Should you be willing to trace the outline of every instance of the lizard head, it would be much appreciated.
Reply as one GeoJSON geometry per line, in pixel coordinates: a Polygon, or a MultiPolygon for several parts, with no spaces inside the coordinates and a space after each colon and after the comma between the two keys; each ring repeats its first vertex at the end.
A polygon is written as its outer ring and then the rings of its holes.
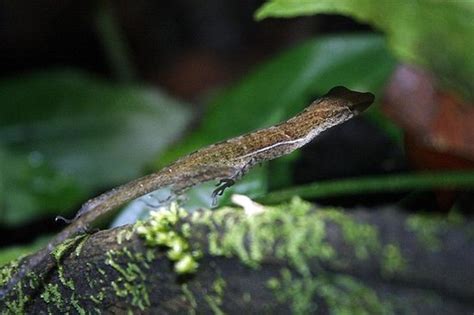
{"type": "Polygon", "coordinates": [[[374,94],[367,92],[363,93],[350,90],[342,86],[338,86],[331,89],[325,96],[330,96],[334,97],[341,98],[348,102],[348,106],[350,110],[356,114],[356,115],[362,112],[366,109],[373,103],[374,99],[374,94]]]}

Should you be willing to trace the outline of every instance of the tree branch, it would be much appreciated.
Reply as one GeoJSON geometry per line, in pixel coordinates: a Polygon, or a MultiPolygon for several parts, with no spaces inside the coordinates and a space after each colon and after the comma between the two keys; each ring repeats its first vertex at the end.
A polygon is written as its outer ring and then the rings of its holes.
{"type": "MultiPolygon", "coordinates": [[[[377,210],[361,210],[348,213],[333,209],[316,209],[296,198],[289,204],[268,208],[262,214],[249,216],[239,209],[227,208],[216,211],[198,211],[191,215],[176,209],[160,212],[144,223],[104,231],[67,241],[55,251],[55,269],[40,282],[38,275],[49,266],[40,266],[0,306],[9,313],[41,313],[46,312],[99,313],[171,313],[192,312],[196,313],[285,312],[305,313],[317,310],[322,313],[348,310],[352,313],[359,311],[378,313],[409,310],[419,314],[468,312],[474,308],[474,275],[471,270],[474,263],[473,221],[458,216],[440,217],[433,215],[407,215],[393,209],[377,210]]],[[[4,282],[15,263],[2,269],[0,283],[4,282]]]]}

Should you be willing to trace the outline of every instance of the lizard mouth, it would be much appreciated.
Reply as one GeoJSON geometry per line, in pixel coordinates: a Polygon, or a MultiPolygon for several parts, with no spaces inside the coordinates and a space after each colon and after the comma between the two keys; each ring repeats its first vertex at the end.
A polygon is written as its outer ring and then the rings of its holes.
{"type": "Polygon", "coordinates": [[[350,90],[342,86],[338,86],[331,89],[327,94],[328,95],[339,97],[344,99],[348,101],[349,105],[348,106],[351,111],[357,114],[361,113],[369,107],[373,102],[375,97],[372,93],[368,92],[358,92],[350,90]]]}

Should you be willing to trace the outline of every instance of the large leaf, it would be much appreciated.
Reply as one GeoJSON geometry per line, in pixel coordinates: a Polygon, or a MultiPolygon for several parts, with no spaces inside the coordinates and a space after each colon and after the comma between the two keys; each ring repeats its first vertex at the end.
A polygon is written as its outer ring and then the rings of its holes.
{"type": "Polygon", "coordinates": [[[57,171],[51,168],[43,158],[34,152],[27,156],[23,154],[13,154],[5,150],[0,147],[0,224],[15,225],[23,223],[43,214],[62,214],[84,197],[84,192],[72,177],[64,175],[57,171]]]}
{"type": "MultiPolygon", "coordinates": [[[[310,40],[285,52],[261,66],[243,80],[220,95],[210,104],[209,109],[199,128],[189,137],[169,151],[159,161],[160,165],[171,161],[182,155],[208,144],[273,124],[287,118],[307,105],[315,98],[325,93],[333,86],[342,85],[358,90],[376,92],[384,83],[394,66],[394,61],[386,49],[382,38],[374,35],[362,35],[358,36],[343,36],[310,40]]],[[[278,175],[272,170],[272,179],[278,175]]],[[[286,163],[288,159],[279,160],[286,163]]],[[[284,169],[287,165],[280,168],[284,169]]]]}
{"type": "Polygon", "coordinates": [[[386,33],[389,45],[396,56],[406,62],[420,65],[434,71],[439,78],[474,101],[474,60],[471,55],[474,50],[474,1],[447,1],[429,0],[407,1],[380,0],[376,1],[368,0],[306,0],[302,1],[288,0],[269,0],[256,13],[257,20],[269,17],[291,17],[321,13],[343,14],[351,16],[363,22],[369,23],[386,33]]]}
{"type": "Polygon", "coordinates": [[[65,71],[39,73],[20,78],[6,80],[0,83],[0,102],[3,106],[0,110],[0,141],[8,146],[24,152],[38,152],[51,160],[58,169],[75,176],[82,182],[94,188],[119,182],[136,176],[147,161],[172,141],[182,130],[189,117],[188,113],[175,101],[154,90],[134,87],[109,84],[81,73],[65,71]]]}
{"type": "Polygon", "coordinates": [[[63,193],[67,186],[50,185],[51,181],[60,183],[73,182],[83,192],[89,193],[94,190],[106,188],[131,179],[140,175],[144,165],[181,133],[190,115],[178,102],[153,89],[112,84],[103,81],[81,72],[57,70],[32,74],[15,78],[6,79],[0,82],[0,145],[20,159],[8,158],[2,166],[4,170],[1,175],[4,188],[9,186],[8,193],[1,195],[0,205],[10,214],[5,216],[17,224],[20,217],[25,219],[21,212],[30,213],[43,210],[47,201],[50,210],[71,206],[71,198],[63,198],[63,193]],[[32,176],[28,164],[32,156],[38,158],[48,167],[48,171],[42,168],[32,176]],[[49,191],[49,197],[39,203],[32,186],[49,191]],[[44,180],[38,185],[37,174],[44,180]],[[49,172],[48,177],[43,176],[45,172],[49,172]],[[11,183],[23,183],[20,185],[11,185],[11,183]],[[5,169],[10,171],[7,177],[5,169]],[[26,200],[30,200],[26,208],[26,200]],[[65,199],[69,202],[59,202],[65,199]],[[18,172],[12,170],[24,170],[18,172]]]}

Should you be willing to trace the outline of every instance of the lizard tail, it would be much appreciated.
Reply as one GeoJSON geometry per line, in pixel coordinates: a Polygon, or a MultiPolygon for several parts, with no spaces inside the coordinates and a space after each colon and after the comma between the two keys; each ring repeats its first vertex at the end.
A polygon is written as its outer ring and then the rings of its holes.
{"type": "Polygon", "coordinates": [[[47,274],[49,270],[55,266],[51,253],[54,248],[67,239],[88,230],[89,224],[99,217],[125,203],[152,191],[171,184],[173,180],[167,176],[163,176],[162,172],[157,172],[120,186],[110,191],[90,200],[83,205],[73,219],[67,219],[61,216],[57,216],[55,220],[60,220],[71,224],[68,226],[49,242],[46,247],[22,260],[16,272],[0,289],[0,300],[2,300],[13,291],[17,285],[25,276],[28,272],[33,271],[40,265],[47,265],[46,270],[41,272],[42,275],[47,274]]]}

